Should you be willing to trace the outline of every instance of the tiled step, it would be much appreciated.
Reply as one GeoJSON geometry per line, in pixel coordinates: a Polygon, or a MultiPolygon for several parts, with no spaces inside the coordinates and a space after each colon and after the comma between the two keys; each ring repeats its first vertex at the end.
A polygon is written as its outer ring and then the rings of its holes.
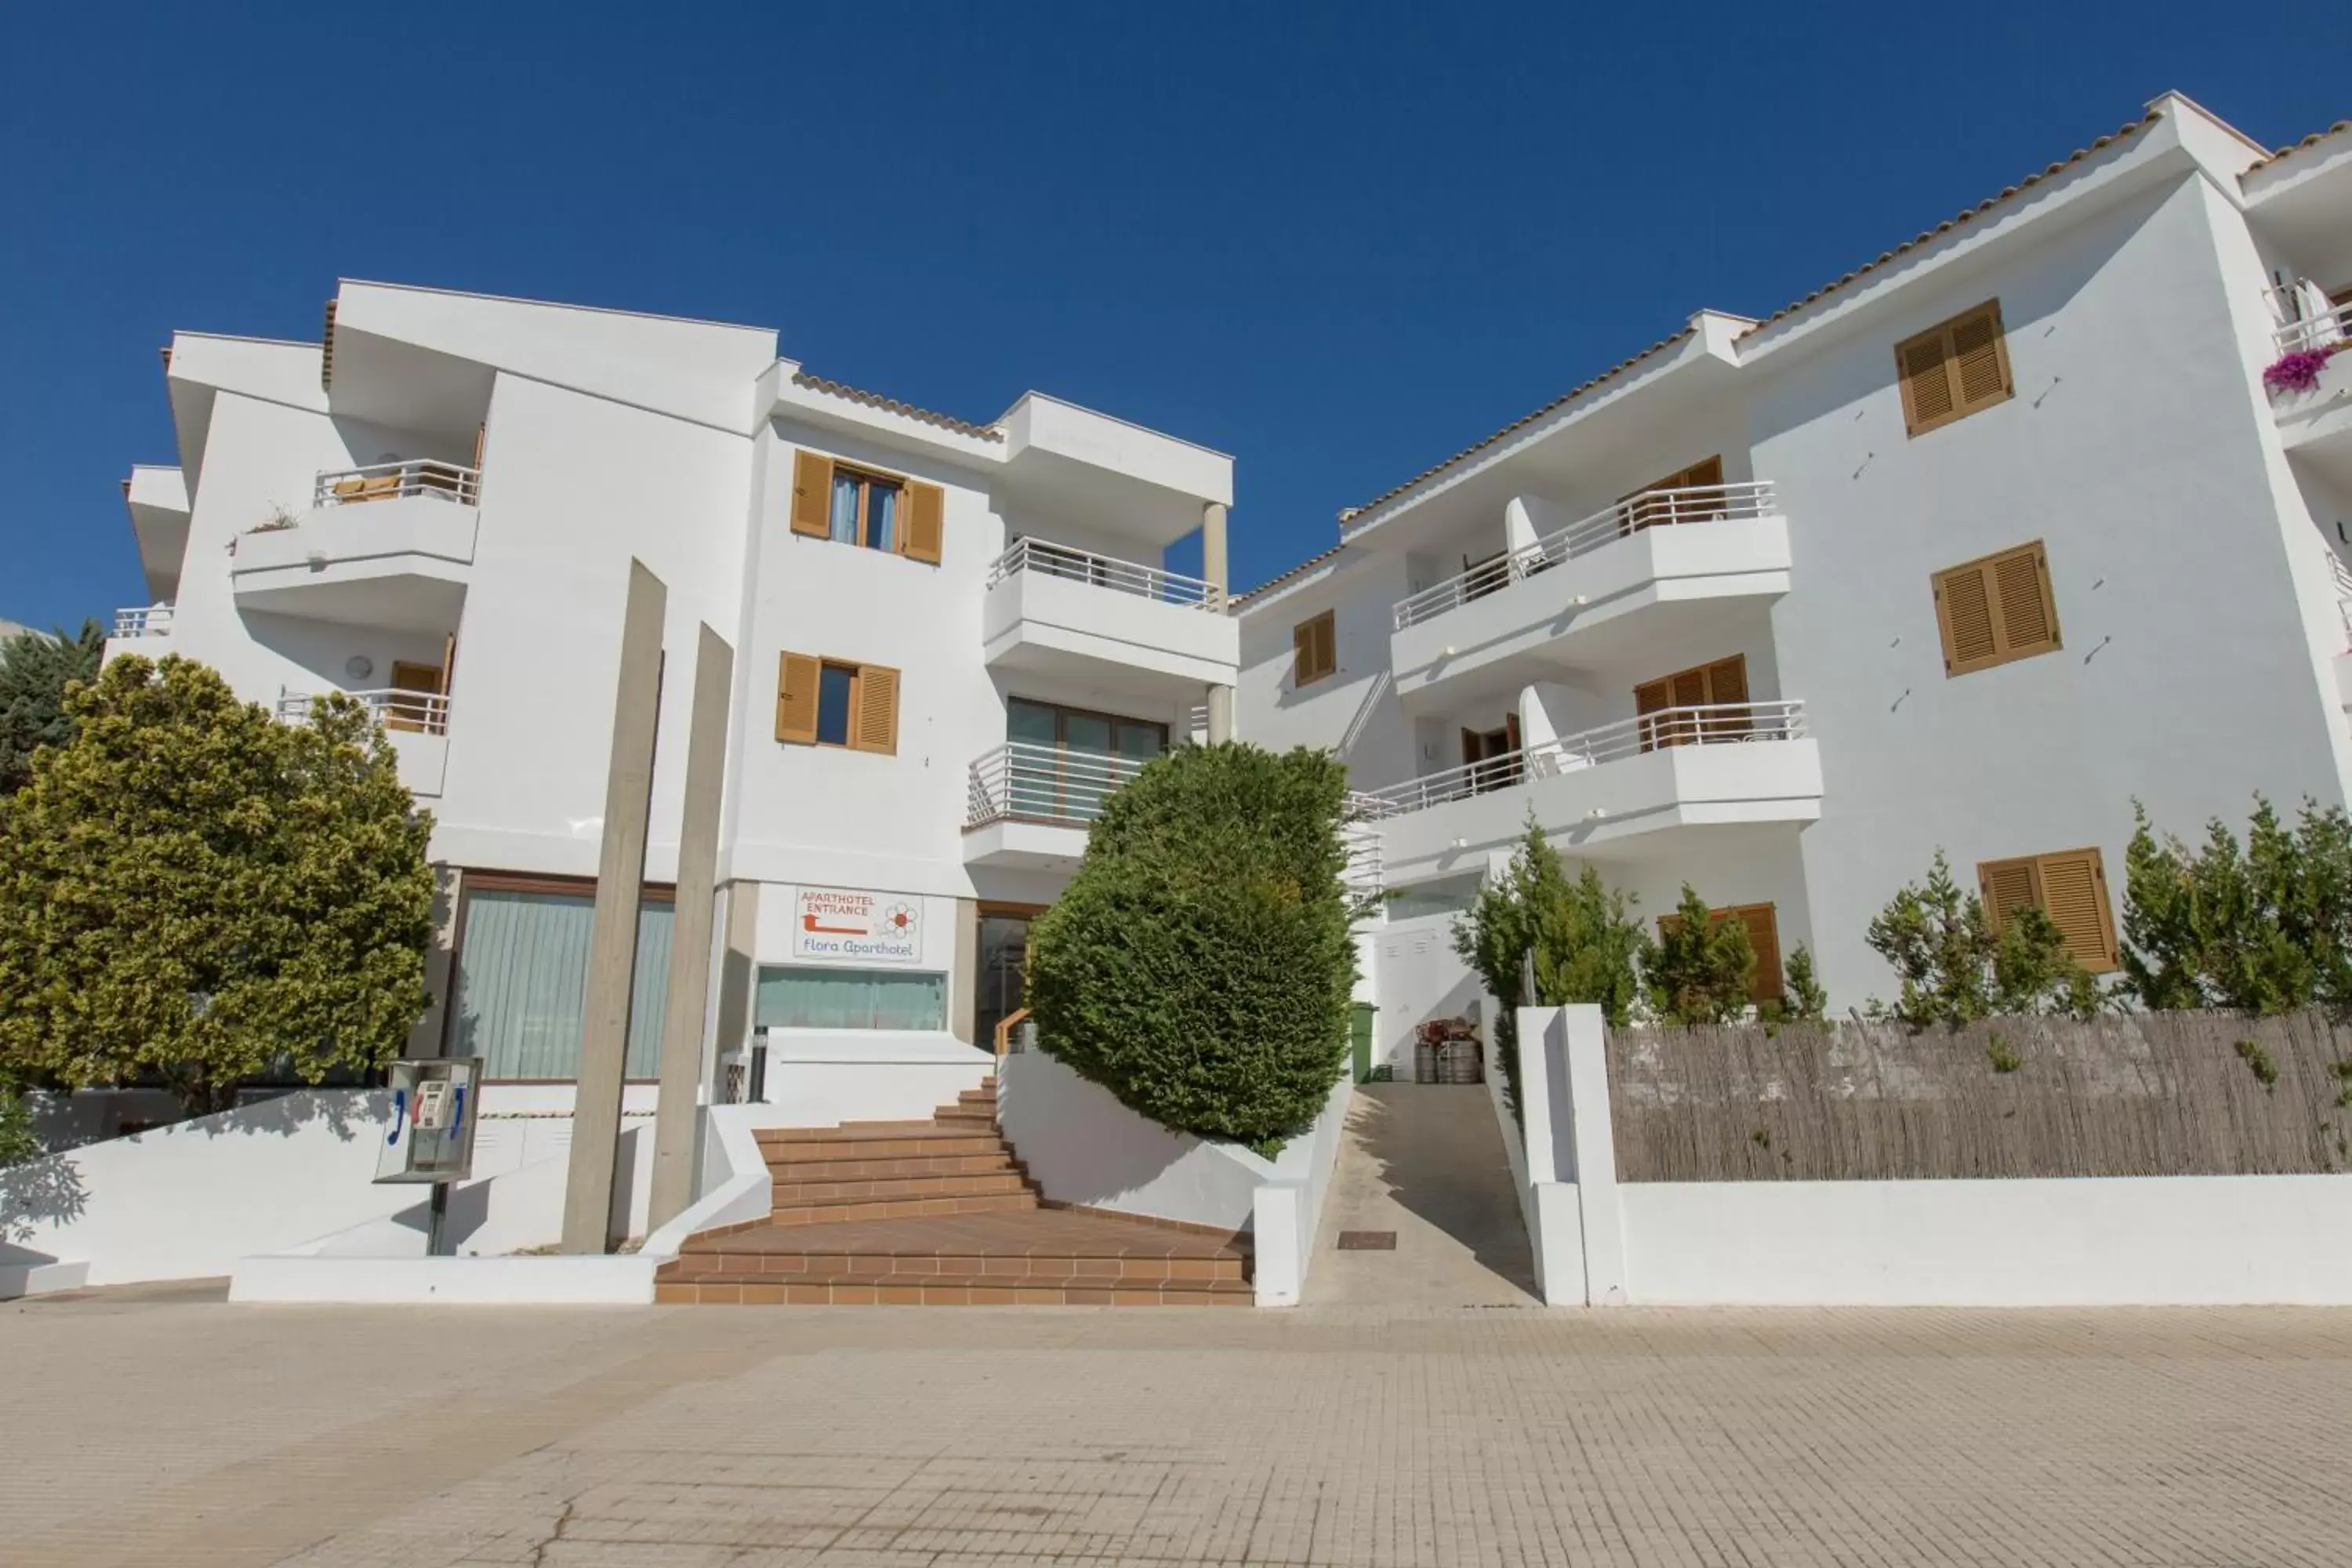
{"type": "Polygon", "coordinates": [[[839,1204],[910,1199],[970,1197],[1030,1191],[1024,1173],[1014,1168],[966,1174],[943,1173],[859,1181],[775,1181],[772,1184],[772,1200],[779,1207],[789,1205],[839,1204]]]}
{"type": "Polygon", "coordinates": [[[1013,1192],[942,1197],[794,1205],[777,1204],[772,1211],[773,1223],[782,1226],[802,1226],[868,1220],[900,1219],[1036,1209],[1039,1205],[1037,1196],[1024,1186],[1013,1192]]]}
{"type": "Polygon", "coordinates": [[[761,1132],[758,1140],[768,1161],[845,1160],[889,1160],[952,1155],[982,1155],[1001,1152],[1003,1143],[992,1129],[940,1127],[927,1122],[919,1129],[882,1132],[862,1131],[846,1128],[761,1132]]]}
{"type": "Polygon", "coordinates": [[[751,1305],[1057,1305],[1245,1307],[1254,1304],[1252,1287],[1241,1281],[1210,1281],[1117,1286],[1038,1281],[1010,1276],[940,1276],[918,1281],[823,1277],[791,1279],[771,1275],[758,1279],[662,1280],[655,1287],[657,1304],[751,1305]]]}
{"type": "Polygon", "coordinates": [[[1021,1170],[1012,1154],[1001,1142],[989,1152],[881,1159],[780,1159],[778,1151],[769,1150],[767,1163],[773,1183],[876,1182],[887,1180],[996,1174],[1021,1170]]]}

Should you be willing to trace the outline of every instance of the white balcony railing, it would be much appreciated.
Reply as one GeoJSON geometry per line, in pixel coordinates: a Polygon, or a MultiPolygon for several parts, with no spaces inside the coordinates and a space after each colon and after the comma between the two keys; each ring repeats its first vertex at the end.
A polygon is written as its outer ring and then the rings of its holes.
{"type": "Polygon", "coordinates": [[[2275,322],[2273,341],[2281,354],[2315,351],[2352,340],[2352,302],[2335,304],[2325,290],[2307,279],[2299,280],[2266,289],[2265,292],[2275,322]]]}
{"type": "Polygon", "coordinates": [[[1399,602],[1394,608],[1394,626],[1400,630],[1440,615],[1566,561],[1650,528],[1690,522],[1762,517],[1775,513],[1777,505],[1769,480],[1641,492],[1518,549],[1483,562],[1464,573],[1399,602]]]}
{"type": "Polygon", "coordinates": [[[122,638],[167,636],[171,630],[175,608],[170,603],[155,605],[118,609],[115,615],[112,636],[122,638]]]}
{"type": "MultiPolygon", "coordinates": [[[[446,733],[449,699],[444,695],[400,689],[385,689],[341,693],[360,702],[387,731],[439,735],[446,733]]],[[[281,721],[304,721],[310,717],[313,701],[327,693],[286,692],[278,700],[277,715],[281,721]]]]}
{"type": "Polygon", "coordinates": [[[1646,752],[1676,747],[1760,742],[1801,739],[1807,733],[1801,701],[1769,701],[1668,708],[1356,796],[1357,805],[1369,817],[1390,817],[1538,779],[1552,777],[1646,752]]]}
{"type": "Polygon", "coordinates": [[[414,459],[382,463],[343,470],[320,472],[317,477],[312,505],[318,509],[419,496],[473,506],[478,500],[479,469],[436,460],[414,459]]]}
{"type": "Polygon", "coordinates": [[[1022,538],[991,565],[985,584],[992,588],[1009,575],[1024,571],[1098,586],[1161,603],[1213,610],[1223,609],[1222,591],[1209,582],[1033,538],[1022,538]]]}
{"type": "Polygon", "coordinates": [[[1109,793],[1137,775],[1146,760],[1074,752],[1035,743],[1008,742],[987,752],[970,764],[966,827],[974,828],[1008,818],[1081,824],[1095,820],[1109,793]]]}

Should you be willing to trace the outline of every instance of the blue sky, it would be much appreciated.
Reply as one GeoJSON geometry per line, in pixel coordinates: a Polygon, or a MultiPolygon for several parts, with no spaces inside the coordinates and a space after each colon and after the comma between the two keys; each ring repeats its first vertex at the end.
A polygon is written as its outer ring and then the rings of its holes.
{"type": "Polygon", "coordinates": [[[134,461],[171,460],[158,349],[174,327],[310,339],[339,275],[761,323],[814,372],[977,420],[1034,386],[1235,455],[1234,582],[1254,584],[1332,542],[1337,510],[1363,500],[1674,330],[1698,306],[1763,314],[2122,123],[2176,87],[2273,145],[2352,115],[2352,6],[2283,4],[2231,13],[2158,2],[2062,8],[2006,1],[1962,7],[1306,5],[887,5],[394,7],[352,26],[317,7],[18,7],[0,45],[0,157],[10,216],[0,228],[0,616],[46,625],[142,597],[118,483],[134,461]]]}

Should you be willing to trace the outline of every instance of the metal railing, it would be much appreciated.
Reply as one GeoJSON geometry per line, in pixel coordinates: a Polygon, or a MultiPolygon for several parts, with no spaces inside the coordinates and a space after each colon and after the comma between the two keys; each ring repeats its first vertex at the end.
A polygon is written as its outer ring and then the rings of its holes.
{"type": "Polygon", "coordinates": [[[2267,289],[2273,312],[2280,323],[2273,331],[2274,343],[2282,353],[2315,351],[2352,339],[2352,302],[2322,310],[2311,310],[2306,302],[2314,298],[2326,302],[2326,295],[2306,281],[2299,280],[2295,283],[2267,289]]]}
{"type": "Polygon", "coordinates": [[[1526,545],[1475,565],[1467,571],[1399,602],[1394,607],[1394,625],[1397,630],[1430,619],[1575,557],[1650,528],[1691,522],[1756,518],[1774,514],[1778,509],[1770,480],[1640,492],[1526,545]]]}
{"type": "Polygon", "coordinates": [[[318,509],[416,496],[425,496],[468,505],[477,504],[479,469],[431,459],[413,459],[375,464],[344,470],[321,472],[317,476],[312,505],[318,509]]]}
{"type": "Polygon", "coordinates": [[[2347,649],[2352,649],[2352,568],[2331,547],[2325,552],[2330,568],[2340,622],[2347,639],[2347,649]]]}
{"type": "MultiPolygon", "coordinates": [[[[449,699],[444,695],[402,689],[384,689],[339,693],[360,702],[388,731],[441,735],[446,732],[449,699]]],[[[282,693],[277,704],[277,718],[285,722],[305,721],[310,718],[313,701],[331,693],[288,692],[282,693]]]]}
{"type": "Polygon", "coordinates": [[[171,603],[148,606],[117,609],[111,636],[118,637],[160,637],[170,634],[175,608],[171,603]]]}
{"type": "Polygon", "coordinates": [[[1791,700],[1673,707],[1538,744],[1356,796],[1360,807],[1369,817],[1388,817],[1539,779],[1553,777],[1660,749],[1685,746],[1760,742],[1799,739],[1806,734],[1802,703],[1791,700]]]}
{"type": "Polygon", "coordinates": [[[1007,818],[1082,824],[1095,820],[1110,793],[1137,775],[1147,761],[1077,752],[1036,743],[1005,742],[970,763],[966,827],[975,828],[1007,818]]]}
{"type": "Polygon", "coordinates": [[[1379,811],[1362,806],[1356,792],[1350,792],[1349,802],[1361,814],[1343,826],[1341,834],[1348,857],[1341,879],[1350,891],[1367,896],[1381,891],[1384,868],[1381,834],[1376,824],[1379,811]]]}
{"type": "Polygon", "coordinates": [[[992,588],[1012,574],[1027,571],[1095,585],[1159,602],[1212,610],[1223,610],[1224,595],[1213,584],[1152,567],[1097,554],[1035,538],[1022,538],[994,562],[988,572],[986,585],[992,588]]]}

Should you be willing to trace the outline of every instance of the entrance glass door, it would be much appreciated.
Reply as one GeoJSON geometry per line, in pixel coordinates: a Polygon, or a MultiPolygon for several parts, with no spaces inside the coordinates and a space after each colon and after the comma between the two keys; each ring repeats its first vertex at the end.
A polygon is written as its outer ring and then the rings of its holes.
{"type": "Polygon", "coordinates": [[[1024,970],[1029,925],[1034,914],[1026,911],[985,911],[980,915],[976,1013],[973,1042],[982,1048],[993,1050],[997,1026],[1024,1005],[1024,970]]]}

